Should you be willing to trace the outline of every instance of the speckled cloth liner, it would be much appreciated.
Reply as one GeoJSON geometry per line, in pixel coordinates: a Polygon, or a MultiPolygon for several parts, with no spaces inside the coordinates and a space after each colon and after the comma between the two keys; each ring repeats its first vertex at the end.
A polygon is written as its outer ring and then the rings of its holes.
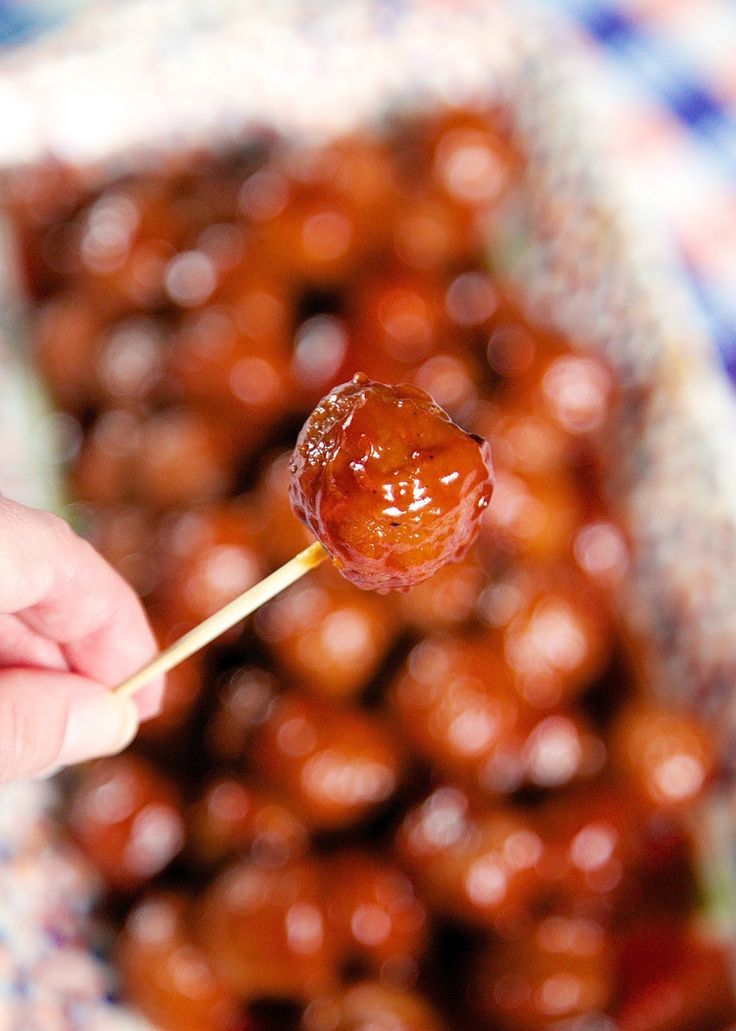
{"type": "MultiPolygon", "coordinates": [[[[0,97],[8,122],[0,143],[0,163],[31,162],[50,150],[65,159],[114,167],[149,160],[156,149],[232,138],[257,123],[312,140],[373,120],[390,108],[493,96],[509,104],[516,132],[531,157],[527,180],[504,230],[504,247],[491,258],[523,286],[535,316],[563,327],[580,346],[604,354],[618,372],[621,408],[605,444],[612,498],[632,540],[631,575],[620,596],[620,615],[629,633],[639,641],[653,691],[673,704],[688,706],[709,720],[731,766],[736,762],[736,634],[732,625],[736,606],[736,407],[695,308],[670,259],[662,229],[620,187],[596,138],[598,102],[611,102],[599,70],[552,19],[542,21],[517,2],[361,2],[327,5],[289,0],[264,5],[256,0],[165,3],[133,1],[95,5],[86,19],[0,60],[0,97]]],[[[52,787],[30,783],[0,789],[0,1031],[141,1028],[147,1026],[105,1000],[109,986],[98,963],[80,947],[95,880],[55,838],[52,787]]],[[[57,486],[48,459],[49,423],[22,363],[22,326],[6,266],[0,329],[0,491],[37,504],[54,504],[57,486]]],[[[721,853],[736,871],[728,800],[720,799],[710,813],[721,853]]],[[[734,912],[724,912],[723,933],[730,933],[734,912]]]]}

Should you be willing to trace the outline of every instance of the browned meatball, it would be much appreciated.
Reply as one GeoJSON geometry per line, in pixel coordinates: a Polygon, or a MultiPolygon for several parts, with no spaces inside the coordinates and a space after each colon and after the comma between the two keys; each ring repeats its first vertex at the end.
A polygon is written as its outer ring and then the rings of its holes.
{"type": "Polygon", "coordinates": [[[360,373],[349,382],[338,387],[322,400],[301,430],[293,456],[291,496],[296,511],[325,546],[343,575],[361,588],[383,591],[405,589],[427,578],[449,560],[461,558],[478,532],[479,517],[490,501],[493,482],[490,447],[484,440],[461,431],[424,391],[408,386],[392,386],[370,381],[360,373]]]}
{"type": "Polygon", "coordinates": [[[228,867],[210,884],[202,900],[197,921],[197,932],[217,974],[229,988],[246,1001],[262,997],[294,999],[308,999],[335,986],[335,974],[331,944],[327,938],[324,908],[317,869],[309,862],[290,864],[280,869],[268,869],[246,860],[228,867]]]}
{"type": "Polygon", "coordinates": [[[232,1027],[237,1008],[236,1001],[215,975],[203,950],[193,942],[186,927],[189,905],[186,899],[173,893],[157,891],[144,896],[130,912],[118,943],[117,958],[125,983],[125,996],[160,1028],[177,1028],[181,1031],[223,1031],[232,1027]]]}
{"type": "Polygon", "coordinates": [[[111,886],[120,891],[132,892],[163,870],[181,849],[184,842],[184,823],[179,794],[173,783],[141,757],[127,754],[99,760],[84,770],[71,800],[70,821],[77,841],[111,886]]]}
{"type": "Polygon", "coordinates": [[[380,718],[372,713],[345,707],[289,690],[281,695],[270,709],[267,719],[255,734],[249,758],[260,775],[286,797],[310,830],[331,830],[350,826],[363,819],[392,796],[398,785],[401,763],[396,745],[380,718]]]}

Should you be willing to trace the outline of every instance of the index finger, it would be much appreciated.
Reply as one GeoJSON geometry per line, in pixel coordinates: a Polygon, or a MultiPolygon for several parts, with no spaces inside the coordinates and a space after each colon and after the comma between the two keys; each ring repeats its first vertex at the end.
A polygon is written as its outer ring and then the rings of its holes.
{"type": "MultiPolygon", "coordinates": [[[[110,687],[120,682],[147,662],[157,651],[156,643],[141,604],[131,587],[88,543],[74,533],[67,522],[49,513],[27,508],[7,499],[0,499],[0,613],[15,613],[35,632],[59,644],[70,670],[110,687]]],[[[138,694],[137,702],[143,719],[153,714],[159,709],[163,685],[159,680],[138,694]]]]}

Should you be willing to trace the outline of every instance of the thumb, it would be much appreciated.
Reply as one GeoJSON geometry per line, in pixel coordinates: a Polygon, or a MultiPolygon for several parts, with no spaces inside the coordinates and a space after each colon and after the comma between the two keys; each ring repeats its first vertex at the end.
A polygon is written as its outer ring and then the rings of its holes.
{"type": "Polygon", "coordinates": [[[67,765],[98,756],[116,753],[124,748],[134,737],[138,727],[138,709],[130,699],[120,698],[98,683],[76,674],[43,669],[11,668],[0,670],[0,782],[36,775],[58,765],[67,765]]]}

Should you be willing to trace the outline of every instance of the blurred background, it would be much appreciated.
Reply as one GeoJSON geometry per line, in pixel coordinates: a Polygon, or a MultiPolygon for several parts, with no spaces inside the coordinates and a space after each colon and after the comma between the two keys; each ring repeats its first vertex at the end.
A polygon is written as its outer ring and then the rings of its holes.
{"type": "Polygon", "coordinates": [[[299,426],[324,391],[356,371],[426,387],[462,425],[493,440],[498,487],[475,550],[400,598],[358,592],[324,567],[171,675],[164,709],[126,753],[43,782],[0,790],[0,1028],[15,1031],[545,1031],[728,1031],[736,1021],[736,824],[734,820],[736,541],[736,410],[729,378],[736,376],[736,9],[716,0],[629,2],[214,0],[0,3],[0,160],[3,212],[0,258],[0,490],[64,513],[136,587],[166,644],[310,541],[288,506],[288,457],[299,426]]]}
{"type": "MultiPolygon", "coordinates": [[[[641,190],[647,204],[660,211],[673,233],[672,245],[689,279],[729,373],[736,376],[736,191],[736,75],[733,58],[736,47],[736,13],[729,0],[552,0],[534,3],[521,4],[546,20],[558,20],[581,37],[594,71],[587,86],[601,98],[602,131],[609,149],[620,160],[619,174],[641,190]]],[[[142,31],[152,21],[164,21],[163,7],[194,26],[207,11],[213,19],[228,17],[228,4],[210,5],[190,0],[162,4],[141,2],[124,4],[97,0],[27,0],[4,0],[0,6],[0,44],[6,51],[29,45],[67,23],[125,6],[136,10],[142,31]]],[[[401,8],[401,3],[385,2],[374,5],[386,15],[401,8]]],[[[279,10],[274,0],[263,8],[279,10]]],[[[304,4],[304,18],[311,5],[304,4]]]]}

